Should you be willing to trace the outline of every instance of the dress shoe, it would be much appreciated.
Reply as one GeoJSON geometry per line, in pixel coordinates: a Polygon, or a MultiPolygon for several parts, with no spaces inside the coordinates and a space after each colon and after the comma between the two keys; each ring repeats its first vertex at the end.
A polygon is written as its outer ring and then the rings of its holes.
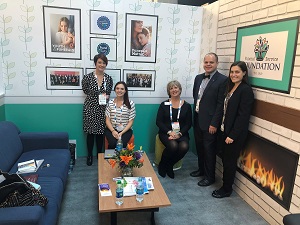
{"type": "Polygon", "coordinates": [[[221,188],[220,189],[213,191],[212,196],[216,198],[221,198],[228,197],[232,194],[232,190],[230,191],[226,191],[225,189],[221,188]]]}
{"type": "Polygon", "coordinates": [[[168,168],[167,169],[167,175],[172,179],[176,178],[175,177],[174,171],[173,170],[173,166],[172,166],[168,168]]]}
{"type": "Polygon", "coordinates": [[[166,172],[167,174],[166,170],[165,165],[164,165],[160,163],[158,166],[158,172],[160,176],[164,178],[165,176],[166,178],[166,172]]]}
{"type": "Polygon", "coordinates": [[[209,181],[209,180],[205,178],[203,179],[198,182],[198,186],[209,186],[215,182],[213,181],[209,181]]]}
{"type": "Polygon", "coordinates": [[[204,173],[199,170],[195,171],[194,171],[190,173],[190,176],[195,177],[205,176],[204,175],[204,173]]]}
{"type": "Polygon", "coordinates": [[[88,166],[91,166],[93,163],[93,156],[88,156],[87,158],[87,162],[86,162],[88,166]]]}

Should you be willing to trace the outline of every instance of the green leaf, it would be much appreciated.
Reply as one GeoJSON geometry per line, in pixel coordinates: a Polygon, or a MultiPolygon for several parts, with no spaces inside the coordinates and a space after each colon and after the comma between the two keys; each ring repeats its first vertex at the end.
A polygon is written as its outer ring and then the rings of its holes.
{"type": "Polygon", "coordinates": [[[7,34],[11,33],[13,29],[12,27],[9,27],[5,29],[4,33],[7,34]]]}
{"type": "Polygon", "coordinates": [[[11,22],[12,18],[12,16],[7,16],[4,20],[5,23],[7,23],[11,22]]]}
{"type": "Polygon", "coordinates": [[[35,52],[33,53],[31,53],[30,56],[31,58],[35,58],[37,55],[37,53],[35,52]]]}
{"type": "Polygon", "coordinates": [[[6,90],[11,90],[13,88],[13,84],[10,84],[6,86],[5,89],[6,90]]]}
{"type": "Polygon", "coordinates": [[[28,85],[28,82],[26,80],[22,80],[22,84],[26,86],[28,85]]]}
{"type": "Polygon", "coordinates": [[[169,17],[167,19],[169,23],[173,24],[173,19],[169,17]]]}
{"type": "Polygon", "coordinates": [[[35,67],[37,64],[36,60],[35,62],[33,62],[31,63],[31,67],[35,67]]]}
{"type": "Polygon", "coordinates": [[[21,19],[25,22],[27,22],[27,17],[23,15],[21,15],[21,19]]]}
{"type": "Polygon", "coordinates": [[[28,42],[32,41],[33,37],[31,36],[30,36],[26,38],[26,42],[28,42]]]}
{"type": "Polygon", "coordinates": [[[172,64],[176,63],[177,59],[175,58],[174,57],[171,61],[171,65],[172,64]]]}
{"type": "Polygon", "coordinates": [[[175,44],[179,44],[181,41],[181,39],[177,39],[175,42],[175,44]]]}
{"type": "Polygon", "coordinates": [[[177,24],[180,20],[180,18],[177,18],[174,20],[174,24],[177,24]]]}
{"type": "Polygon", "coordinates": [[[15,62],[12,62],[8,64],[7,68],[10,69],[14,67],[15,66],[15,62]]]}
{"type": "Polygon", "coordinates": [[[27,11],[29,12],[33,12],[34,10],[34,6],[32,6],[28,8],[27,11]]]}
{"type": "Polygon", "coordinates": [[[33,80],[29,82],[29,86],[33,86],[35,84],[35,80],[33,80]]]}
{"type": "Polygon", "coordinates": [[[28,33],[32,31],[32,27],[29,27],[25,29],[26,33],[28,33]]]}
{"type": "Polygon", "coordinates": [[[5,57],[10,55],[10,50],[7,50],[2,53],[2,57],[5,57]]]}
{"type": "Polygon", "coordinates": [[[0,10],[3,10],[7,7],[7,3],[4,3],[0,5],[0,10]]]}
{"type": "Polygon", "coordinates": [[[139,5],[136,7],[136,11],[137,11],[141,10],[142,6],[143,5],[139,5]]]}
{"type": "Polygon", "coordinates": [[[8,76],[9,79],[11,79],[15,77],[16,77],[16,72],[12,72],[14,73],[10,73],[8,76]]]}
{"type": "Polygon", "coordinates": [[[20,6],[20,7],[23,12],[27,12],[27,8],[25,6],[21,5],[20,6]]]}
{"type": "Polygon", "coordinates": [[[27,52],[23,52],[23,55],[27,58],[31,57],[29,56],[31,55],[27,52]]]}
{"type": "Polygon", "coordinates": [[[10,42],[9,39],[6,39],[2,41],[1,45],[3,46],[7,46],[9,43],[10,42]]]}
{"type": "Polygon", "coordinates": [[[28,18],[28,22],[32,22],[35,18],[36,17],[32,16],[28,18]]]}
{"type": "Polygon", "coordinates": [[[177,69],[173,70],[173,73],[176,74],[178,73],[179,69],[178,67],[177,69]]]}
{"type": "Polygon", "coordinates": [[[173,49],[172,51],[172,55],[173,55],[177,54],[178,50],[179,49],[173,49]]]}
{"type": "Polygon", "coordinates": [[[175,34],[176,32],[176,35],[180,35],[182,33],[182,29],[178,29],[180,30],[176,30],[175,34]]]}
{"type": "Polygon", "coordinates": [[[35,73],[36,72],[30,71],[32,72],[28,73],[28,77],[33,77],[35,73]]]}

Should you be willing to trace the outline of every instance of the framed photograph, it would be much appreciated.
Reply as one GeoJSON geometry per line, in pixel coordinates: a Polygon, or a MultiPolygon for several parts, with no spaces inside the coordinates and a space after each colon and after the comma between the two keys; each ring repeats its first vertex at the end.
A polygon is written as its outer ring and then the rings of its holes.
{"type": "MultiPolygon", "coordinates": [[[[112,77],[113,81],[113,88],[114,86],[117,82],[121,80],[121,69],[107,69],[109,68],[105,69],[105,73],[106,73],[112,77]]],[[[85,70],[85,74],[87,74],[95,71],[95,68],[86,68],[85,70]]]]}
{"type": "Polygon", "coordinates": [[[62,59],[76,59],[78,60],[82,58],[81,47],[81,9],[67,8],[55,7],[47,6],[43,6],[43,14],[44,36],[45,58],[62,59]]]}
{"type": "Polygon", "coordinates": [[[90,10],[90,34],[94,34],[107,35],[117,36],[117,27],[118,13],[116,12],[105,11],[95,10],[90,10]]]}
{"type": "Polygon", "coordinates": [[[111,38],[103,38],[91,37],[90,40],[90,59],[93,60],[94,56],[101,53],[105,54],[109,62],[110,61],[117,61],[117,39],[111,38]]]}
{"type": "Polygon", "coordinates": [[[248,68],[250,84],[255,87],[285,93],[290,93],[291,82],[297,45],[299,26],[299,17],[285,19],[244,27],[237,28],[235,60],[245,61],[248,68]]]}
{"type": "Polygon", "coordinates": [[[130,91],[155,91],[155,81],[156,71],[154,70],[128,70],[124,69],[123,72],[123,81],[127,84],[129,92],[130,91]]]}
{"type": "Polygon", "coordinates": [[[46,67],[46,86],[47,90],[81,90],[82,88],[81,84],[81,80],[83,76],[83,68],[63,67],[46,67]]]}
{"type": "Polygon", "coordinates": [[[137,62],[154,63],[156,62],[157,48],[157,40],[158,20],[158,16],[152,15],[146,15],[126,13],[126,20],[125,51],[125,62],[137,62]]]}

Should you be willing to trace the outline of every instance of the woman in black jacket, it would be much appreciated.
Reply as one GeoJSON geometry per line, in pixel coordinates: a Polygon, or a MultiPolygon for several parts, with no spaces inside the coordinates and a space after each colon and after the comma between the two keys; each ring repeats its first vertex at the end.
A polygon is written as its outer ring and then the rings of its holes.
{"type": "Polygon", "coordinates": [[[220,189],[213,191],[212,196],[218,198],[228,197],[231,195],[237,166],[237,160],[241,151],[244,147],[248,132],[249,121],[252,110],[254,99],[254,95],[251,87],[248,83],[248,71],[245,62],[241,61],[237,61],[232,64],[230,68],[230,72],[225,95],[223,116],[221,128],[222,134],[222,149],[223,155],[222,159],[223,165],[223,185],[220,189]]]}

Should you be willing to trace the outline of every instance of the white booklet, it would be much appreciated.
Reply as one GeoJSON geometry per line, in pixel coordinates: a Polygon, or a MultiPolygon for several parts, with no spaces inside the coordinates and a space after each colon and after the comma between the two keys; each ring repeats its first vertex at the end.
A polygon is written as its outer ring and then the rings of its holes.
{"type": "Polygon", "coordinates": [[[17,173],[19,174],[30,173],[36,172],[44,161],[44,159],[38,160],[31,159],[33,160],[29,160],[24,162],[18,163],[18,169],[17,173]]]}
{"type": "MultiPolygon", "coordinates": [[[[124,177],[124,178],[126,181],[126,185],[124,187],[124,196],[132,196],[136,194],[136,187],[138,183],[138,177],[124,177]]],[[[149,193],[149,190],[154,190],[153,182],[151,177],[143,177],[144,188],[144,192],[145,194],[149,193]]]]}

